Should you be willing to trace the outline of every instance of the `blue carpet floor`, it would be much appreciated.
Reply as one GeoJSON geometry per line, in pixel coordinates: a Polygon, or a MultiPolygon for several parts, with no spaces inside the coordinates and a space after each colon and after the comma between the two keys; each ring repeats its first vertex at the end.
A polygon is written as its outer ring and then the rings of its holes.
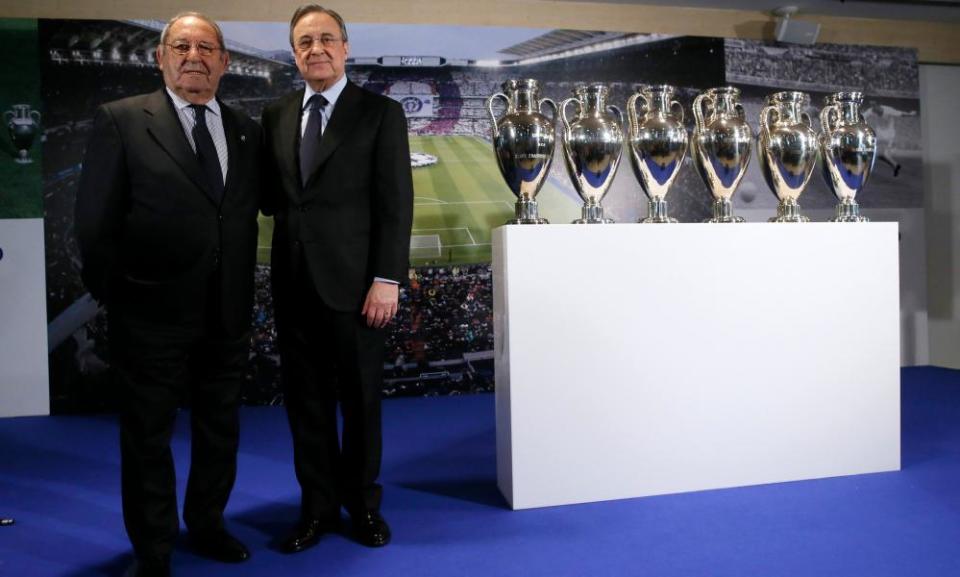
{"type": "MultiPolygon", "coordinates": [[[[382,478],[385,488],[384,514],[394,529],[394,543],[378,551],[361,547],[343,534],[327,536],[317,547],[291,557],[275,551],[274,542],[296,520],[298,495],[291,464],[291,449],[284,414],[281,408],[248,408],[243,411],[239,478],[227,512],[231,529],[250,546],[253,556],[248,563],[227,566],[191,555],[181,543],[174,557],[175,576],[474,576],[483,577],[704,576],[903,577],[960,575],[960,371],[916,367],[902,371],[903,471],[896,472],[510,512],[495,485],[494,399],[492,395],[390,400],[384,406],[385,457],[382,478]]],[[[20,577],[120,575],[130,559],[121,519],[116,421],[110,416],[0,419],[0,517],[16,517],[16,525],[0,528],[0,577],[20,577]]],[[[189,447],[186,418],[181,416],[174,442],[179,476],[184,476],[189,447]]]]}

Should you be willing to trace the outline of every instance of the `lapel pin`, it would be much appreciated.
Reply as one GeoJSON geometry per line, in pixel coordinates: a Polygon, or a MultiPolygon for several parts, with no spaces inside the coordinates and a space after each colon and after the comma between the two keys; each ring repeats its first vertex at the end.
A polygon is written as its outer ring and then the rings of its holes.
{"type": "Polygon", "coordinates": [[[245,142],[246,138],[246,136],[244,135],[240,135],[240,139],[241,143],[245,142]]]}

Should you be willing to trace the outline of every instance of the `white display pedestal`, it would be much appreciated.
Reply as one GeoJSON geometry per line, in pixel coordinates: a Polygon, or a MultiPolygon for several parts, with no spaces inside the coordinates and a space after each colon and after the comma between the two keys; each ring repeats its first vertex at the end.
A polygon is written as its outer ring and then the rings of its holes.
{"type": "Polygon", "coordinates": [[[893,470],[900,468],[900,429],[898,261],[897,223],[839,224],[734,224],[500,226],[493,234],[498,485],[512,507],[517,509],[893,470]]]}

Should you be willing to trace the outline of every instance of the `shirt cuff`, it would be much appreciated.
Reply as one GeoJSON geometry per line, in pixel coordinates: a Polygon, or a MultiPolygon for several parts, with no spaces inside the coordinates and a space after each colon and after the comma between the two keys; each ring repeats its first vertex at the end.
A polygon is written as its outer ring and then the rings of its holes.
{"type": "Polygon", "coordinates": [[[399,284],[399,282],[394,280],[379,277],[375,277],[373,282],[380,282],[388,284],[397,285],[399,284]]]}

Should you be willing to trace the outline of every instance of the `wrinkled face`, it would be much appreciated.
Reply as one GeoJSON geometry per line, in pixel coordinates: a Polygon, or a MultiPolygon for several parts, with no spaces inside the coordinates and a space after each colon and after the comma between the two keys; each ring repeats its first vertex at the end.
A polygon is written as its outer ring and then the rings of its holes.
{"type": "Polygon", "coordinates": [[[345,61],[349,52],[349,45],[342,37],[340,28],[335,19],[325,13],[313,12],[300,19],[294,27],[293,34],[293,50],[297,66],[304,80],[316,91],[320,92],[330,87],[344,75],[345,61]]]}
{"type": "Polygon", "coordinates": [[[215,30],[206,21],[193,17],[185,17],[176,21],[169,29],[165,44],[158,46],[156,57],[166,85],[177,95],[187,101],[196,104],[206,103],[215,96],[220,79],[226,70],[229,63],[229,56],[219,43],[215,30]]]}

